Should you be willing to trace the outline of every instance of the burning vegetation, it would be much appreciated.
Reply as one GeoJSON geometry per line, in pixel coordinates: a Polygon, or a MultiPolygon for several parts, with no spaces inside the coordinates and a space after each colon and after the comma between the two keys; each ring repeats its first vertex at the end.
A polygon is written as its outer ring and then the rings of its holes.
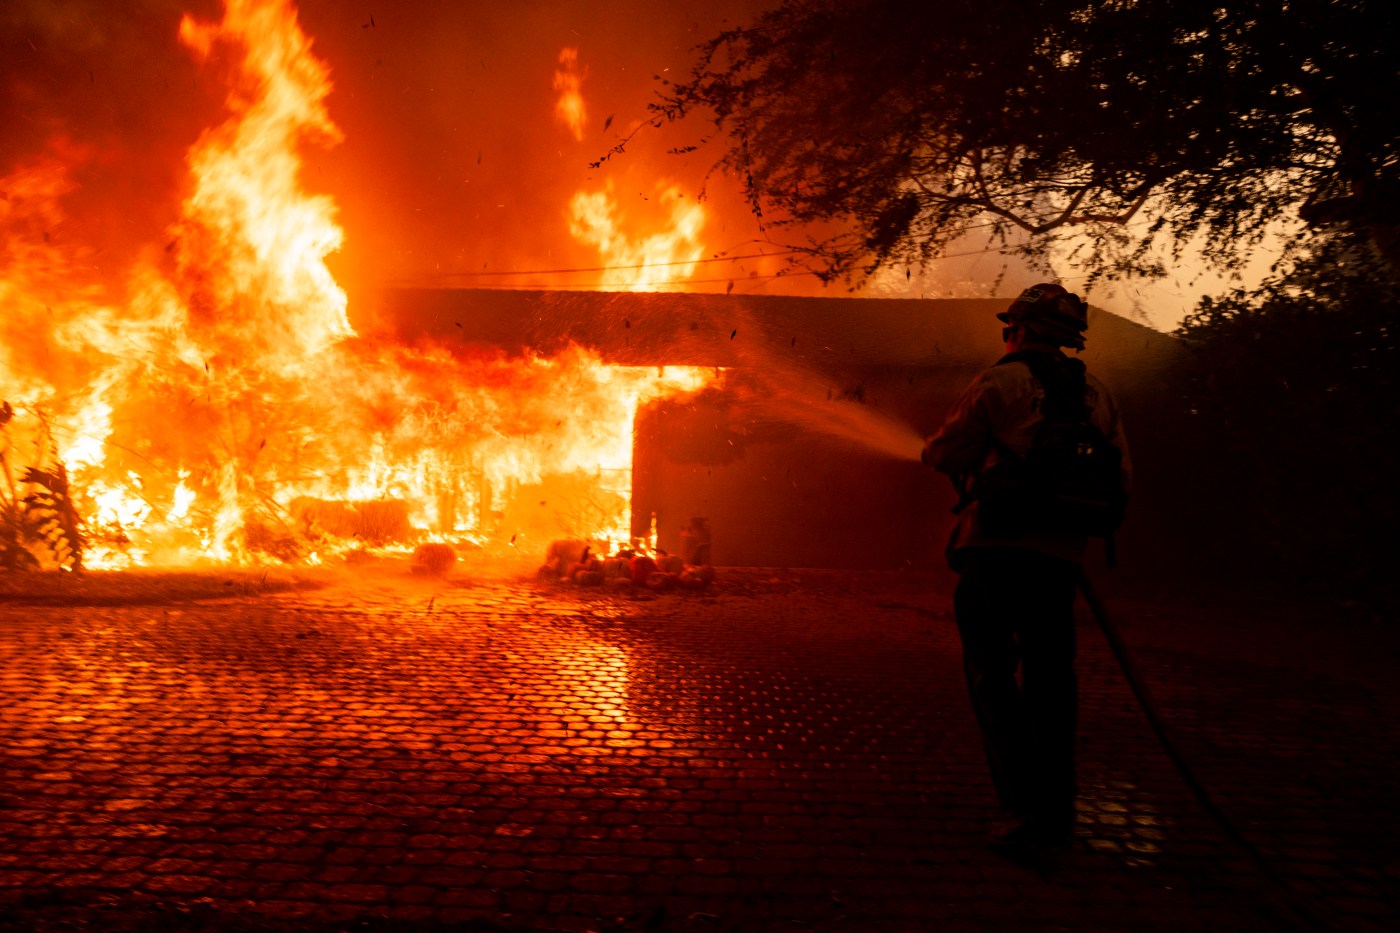
{"type": "MultiPolygon", "coordinates": [[[[630,539],[632,419],[647,399],[696,390],[718,378],[712,369],[609,366],[582,346],[551,356],[510,357],[505,352],[405,346],[358,336],[347,317],[347,297],[324,263],[343,239],[332,200],[301,188],[299,147],[341,138],[324,105],[332,84],[287,0],[228,0],[221,22],[184,18],[177,38],[207,68],[227,71],[226,120],[204,132],[187,152],[188,181],[177,224],[113,285],[97,277],[89,251],[63,231],[63,197],[74,189],[73,171],[89,153],[58,139],[44,156],[0,179],[0,330],[0,386],[3,390],[0,565],[7,569],[262,563],[318,564],[374,548],[420,549],[418,566],[435,573],[452,564],[443,548],[540,555],[556,539],[588,542],[581,564],[622,551],[644,557],[651,542],[630,539]]],[[[576,234],[610,261],[699,258],[703,212],[693,204],[675,206],[673,231],[652,242],[618,235],[606,195],[581,193],[573,206],[576,234]]],[[[569,112],[582,114],[576,54],[559,60],[569,112]]]]}

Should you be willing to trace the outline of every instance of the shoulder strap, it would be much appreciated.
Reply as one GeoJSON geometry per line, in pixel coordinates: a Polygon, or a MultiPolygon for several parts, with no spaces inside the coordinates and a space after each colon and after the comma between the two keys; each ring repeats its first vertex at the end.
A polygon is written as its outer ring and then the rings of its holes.
{"type": "Polygon", "coordinates": [[[1086,370],[1081,360],[1041,351],[1024,350],[1006,354],[995,365],[1017,362],[1025,363],[1046,392],[1043,410],[1046,419],[1058,422],[1073,422],[1089,420],[1089,411],[1084,401],[1086,370]]]}

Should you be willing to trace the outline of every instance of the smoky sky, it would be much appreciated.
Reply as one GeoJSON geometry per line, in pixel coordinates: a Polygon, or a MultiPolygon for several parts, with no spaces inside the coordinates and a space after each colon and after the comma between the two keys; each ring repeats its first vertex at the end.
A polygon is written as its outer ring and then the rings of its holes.
{"type": "MultiPolygon", "coordinates": [[[[696,45],[725,27],[746,23],[764,4],[751,0],[722,0],[702,6],[641,0],[348,4],[338,0],[302,0],[295,9],[315,55],[328,66],[333,89],[325,105],[345,136],[337,145],[308,141],[302,148],[304,189],[334,197],[346,235],[344,248],[328,262],[351,293],[381,285],[587,284],[597,277],[474,278],[471,273],[597,266],[599,253],[570,236],[566,213],[573,192],[609,187],[620,209],[646,225],[664,183],[696,197],[718,152],[676,157],[666,150],[699,141],[710,127],[700,122],[638,133],[626,152],[595,169],[590,166],[647,118],[661,79],[689,74],[696,45]],[[587,113],[579,139],[555,117],[554,75],[564,48],[576,48],[587,113]]],[[[114,4],[101,0],[8,0],[0,8],[3,141],[0,145],[0,175],[63,145],[78,188],[65,198],[66,228],[53,233],[89,244],[103,273],[115,276],[132,257],[161,242],[187,185],[185,154],[203,130],[227,119],[225,72],[217,61],[201,64],[176,38],[182,14],[216,22],[223,14],[217,0],[138,0],[114,4]]],[[[735,249],[760,233],[729,179],[710,177],[705,243],[710,252],[735,249]]]]}
{"type": "MultiPolygon", "coordinates": [[[[606,260],[569,233],[568,205],[575,192],[608,190],[635,234],[666,227],[658,196],[670,184],[692,199],[705,187],[708,220],[702,237],[707,253],[748,254],[765,235],[730,177],[706,174],[720,152],[714,145],[680,157],[667,150],[702,142],[714,129],[701,118],[635,134],[625,153],[596,168],[589,167],[648,118],[662,79],[688,76],[700,44],[723,29],[744,24],[777,0],[714,0],[704,5],[653,0],[479,0],[389,3],[299,0],[296,16],[333,83],[325,105],[344,136],[336,145],[308,139],[301,148],[303,189],[334,198],[346,240],[327,265],[350,294],[352,316],[369,313],[378,287],[590,287],[601,282],[597,273],[500,276],[496,273],[596,267],[606,260]],[[555,117],[555,72],[565,48],[576,49],[586,114],[580,140],[555,117]]],[[[74,167],[63,227],[44,234],[88,249],[94,274],[118,280],[135,258],[166,246],[189,182],[184,156],[203,131],[226,121],[227,62],[199,63],[177,38],[182,14],[213,22],[223,17],[220,0],[2,0],[0,9],[0,178],[57,148],[74,167]]],[[[1010,295],[1045,276],[970,238],[922,275],[897,268],[859,294],[889,297],[1010,295]]],[[[1099,289],[1090,300],[1140,320],[1178,320],[1206,287],[1177,269],[1167,281],[1099,289]]],[[[803,295],[847,295],[841,284],[826,289],[811,276],[768,277],[777,262],[741,261],[707,264],[692,276],[693,289],[803,295]]]]}

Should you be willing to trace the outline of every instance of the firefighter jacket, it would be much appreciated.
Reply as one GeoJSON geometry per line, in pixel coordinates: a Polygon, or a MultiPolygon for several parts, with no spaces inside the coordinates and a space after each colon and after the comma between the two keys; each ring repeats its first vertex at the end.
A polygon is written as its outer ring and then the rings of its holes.
{"type": "MultiPolygon", "coordinates": [[[[1020,456],[1032,445],[1046,393],[1026,362],[1014,361],[993,366],[977,377],[964,392],[941,428],[926,442],[923,462],[950,477],[960,493],[964,494],[979,473],[996,463],[1001,455],[994,440],[1020,456]]],[[[978,520],[978,506],[975,500],[963,507],[949,542],[950,562],[956,566],[956,551],[971,547],[1022,547],[1082,564],[1087,550],[1087,538],[1080,534],[1029,532],[1013,538],[997,538],[985,532],[978,520]]],[[[1129,489],[1131,466],[1116,403],[1108,389],[1091,374],[1086,374],[1085,399],[1093,422],[1121,452],[1124,488],[1129,489]]]]}

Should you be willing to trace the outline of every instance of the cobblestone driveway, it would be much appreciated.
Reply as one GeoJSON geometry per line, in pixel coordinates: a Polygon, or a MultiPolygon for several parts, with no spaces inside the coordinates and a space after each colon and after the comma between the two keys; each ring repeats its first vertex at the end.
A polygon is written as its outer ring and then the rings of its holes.
{"type": "MultiPolygon", "coordinates": [[[[963,688],[948,598],[926,587],[858,574],[775,575],[733,572],[710,593],[657,595],[505,583],[368,579],[355,586],[175,605],[0,608],[0,929],[279,929],[840,930],[1280,930],[1291,920],[1249,861],[1205,817],[1155,742],[1120,675],[1087,621],[1082,635],[1081,816],[1075,849],[1054,866],[1018,866],[982,845],[993,804],[963,688]]],[[[1145,668],[1203,778],[1285,879],[1344,930],[1394,929],[1400,884],[1395,838],[1397,704],[1387,640],[1359,666],[1347,646],[1250,616],[1223,634],[1219,618],[1140,601],[1124,605],[1145,668]]]]}

